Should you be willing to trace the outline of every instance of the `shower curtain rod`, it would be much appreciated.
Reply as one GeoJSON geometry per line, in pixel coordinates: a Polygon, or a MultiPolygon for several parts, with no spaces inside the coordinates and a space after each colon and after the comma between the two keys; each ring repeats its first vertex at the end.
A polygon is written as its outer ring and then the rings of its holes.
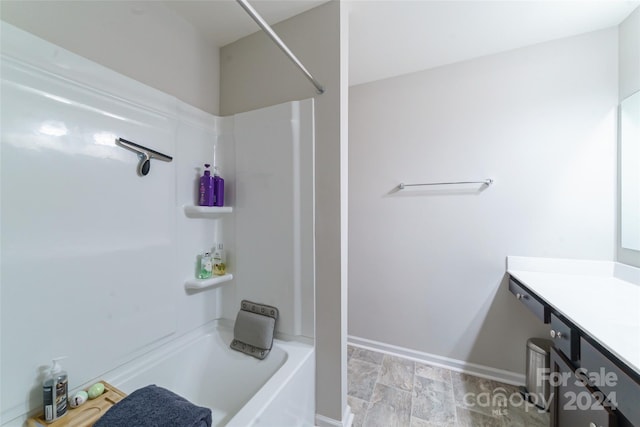
{"type": "Polygon", "coordinates": [[[325,91],[324,87],[318,82],[304,66],[301,62],[273,30],[269,25],[246,0],[236,0],[262,29],[298,67],[306,77],[315,87],[318,94],[323,94],[325,91]]]}

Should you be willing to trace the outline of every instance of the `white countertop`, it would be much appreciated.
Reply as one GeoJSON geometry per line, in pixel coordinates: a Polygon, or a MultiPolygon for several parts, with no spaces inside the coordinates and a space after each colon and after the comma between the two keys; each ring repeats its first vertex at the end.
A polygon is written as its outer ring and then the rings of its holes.
{"type": "Polygon", "coordinates": [[[507,257],[507,272],[603,346],[640,375],[640,269],[613,262],[516,257],[507,257]]]}

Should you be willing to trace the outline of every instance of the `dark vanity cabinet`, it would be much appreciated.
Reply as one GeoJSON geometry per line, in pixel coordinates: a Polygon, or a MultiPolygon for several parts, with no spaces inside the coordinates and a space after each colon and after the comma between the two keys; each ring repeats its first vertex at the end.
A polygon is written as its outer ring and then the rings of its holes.
{"type": "MultiPolygon", "coordinates": [[[[600,349],[586,337],[581,337],[580,366],[584,372],[599,373],[595,378],[597,389],[608,399],[607,403],[616,408],[615,413],[619,415],[619,424],[626,426],[632,426],[640,427],[640,379],[638,375],[630,370],[625,364],[615,360],[600,349]]],[[[629,339],[640,339],[640,337],[629,337],[629,339]]]]}
{"type": "Polygon", "coordinates": [[[550,356],[550,367],[549,380],[551,388],[551,402],[550,409],[551,427],[640,427],[640,375],[609,350],[598,343],[597,339],[582,329],[561,311],[561,307],[556,307],[544,300],[531,289],[511,276],[509,282],[509,289],[519,301],[525,304],[540,320],[549,325],[549,335],[553,343],[550,356]]]}
{"type": "Polygon", "coordinates": [[[582,371],[578,371],[564,355],[555,348],[551,348],[550,369],[553,374],[549,377],[553,385],[553,392],[550,409],[551,417],[551,427],[576,427],[580,426],[599,427],[617,427],[617,417],[613,410],[608,407],[608,403],[602,393],[586,384],[582,375],[582,371]]]}

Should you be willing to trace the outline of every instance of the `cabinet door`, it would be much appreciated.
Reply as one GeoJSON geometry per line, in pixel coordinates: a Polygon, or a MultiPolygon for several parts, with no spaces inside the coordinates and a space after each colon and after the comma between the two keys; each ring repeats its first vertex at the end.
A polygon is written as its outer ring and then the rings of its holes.
{"type": "Polygon", "coordinates": [[[617,364],[602,353],[593,345],[582,337],[581,342],[581,368],[587,372],[599,374],[599,383],[595,384],[598,389],[609,396],[617,405],[618,414],[620,413],[635,426],[640,426],[640,377],[630,375],[626,372],[617,364]]]}
{"type": "Polygon", "coordinates": [[[616,416],[607,408],[602,405],[601,393],[583,384],[576,375],[570,362],[555,349],[551,349],[551,373],[550,380],[552,387],[551,422],[552,427],[617,427],[616,416]]]}

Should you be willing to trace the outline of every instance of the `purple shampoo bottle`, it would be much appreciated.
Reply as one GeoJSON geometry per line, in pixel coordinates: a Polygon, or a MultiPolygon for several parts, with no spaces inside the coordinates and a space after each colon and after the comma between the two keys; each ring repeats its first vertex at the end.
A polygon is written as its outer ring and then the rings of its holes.
{"type": "Polygon", "coordinates": [[[224,179],[220,177],[217,166],[214,166],[213,189],[214,187],[214,206],[224,206],[224,179]]]}
{"type": "Polygon", "coordinates": [[[199,206],[215,206],[214,183],[214,177],[212,177],[209,168],[211,164],[205,164],[205,171],[203,175],[200,179],[199,198],[199,206]]]}

